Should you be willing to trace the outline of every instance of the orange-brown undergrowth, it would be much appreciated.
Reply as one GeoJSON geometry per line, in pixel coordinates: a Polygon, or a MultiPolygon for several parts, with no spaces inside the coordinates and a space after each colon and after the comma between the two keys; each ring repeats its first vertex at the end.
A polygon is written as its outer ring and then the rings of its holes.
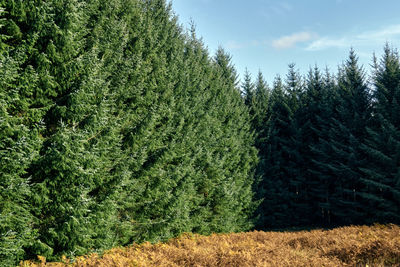
{"type": "Polygon", "coordinates": [[[97,266],[101,267],[116,266],[400,266],[400,227],[395,225],[376,225],[371,227],[363,226],[344,227],[326,231],[318,230],[295,232],[265,232],[257,231],[245,233],[219,234],[214,234],[210,236],[202,236],[194,234],[185,234],[168,242],[153,245],[149,243],[139,245],[135,244],[125,248],[115,248],[105,252],[102,256],[95,254],[77,258],[71,264],[66,258],[63,263],[46,263],[44,258],[38,257],[41,262],[23,261],[20,266],[97,266]]]}

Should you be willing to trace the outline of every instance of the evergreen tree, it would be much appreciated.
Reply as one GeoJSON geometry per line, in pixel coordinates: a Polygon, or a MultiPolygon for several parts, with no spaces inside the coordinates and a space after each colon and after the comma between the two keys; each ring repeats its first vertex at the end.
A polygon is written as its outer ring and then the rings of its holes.
{"type": "Polygon", "coordinates": [[[31,189],[29,185],[29,177],[26,170],[30,163],[36,156],[35,150],[40,142],[37,137],[37,133],[38,129],[31,131],[24,123],[24,119],[19,112],[24,112],[15,108],[18,97],[18,66],[5,50],[0,52],[0,163],[0,265],[5,266],[11,266],[24,257],[25,253],[24,249],[32,243],[36,235],[32,228],[33,220],[28,202],[31,193],[31,189]]]}
{"type": "Polygon", "coordinates": [[[139,4],[139,12],[132,17],[131,25],[136,24],[136,28],[130,30],[126,52],[127,59],[120,67],[124,81],[122,85],[120,107],[124,114],[122,131],[124,136],[122,150],[127,159],[128,172],[122,184],[119,201],[119,216],[120,220],[119,235],[123,244],[135,241],[141,241],[145,240],[154,241],[164,240],[183,232],[192,231],[189,217],[192,207],[189,199],[194,193],[192,182],[190,148],[186,142],[192,133],[184,116],[192,116],[187,113],[187,102],[186,94],[190,94],[182,86],[187,85],[180,80],[185,76],[184,55],[185,45],[181,30],[171,12],[171,7],[163,1],[148,1],[139,4]]]}
{"type": "Polygon", "coordinates": [[[236,88],[236,75],[230,76],[234,69],[229,62],[222,58],[218,68],[212,64],[201,42],[197,40],[193,27],[188,38],[183,38],[175,17],[171,16],[170,5],[166,5],[164,1],[143,2],[144,16],[143,20],[139,19],[137,25],[143,24],[145,32],[131,33],[135,43],[129,49],[129,54],[136,56],[127,62],[137,64],[134,68],[126,64],[126,76],[131,77],[123,95],[126,115],[123,150],[129,157],[127,161],[130,172],[123,184],[120,203],[121,229],[126,232],[124,242],[147,240],[153,241],[164,240],[183,232],[194,231],[204,233],[241,229],[248,226],[244,213],[248,213],[251,197],[249,186],[251,180],[241,181],[250,174],[251,162],[255,160],[251,146],[251,135],[247,136],[249,129],[245,122],[247,112],[236,88]],[[228,164],[237,164],[237,153],[244,153],[245,166],[232,172],[234,168],[228,164]],[[241,196],[243,208],[232,208],[241,196]],[[225,150],[220,146],[226,137],[225,150]],[[239,125],[243,132],[236,132],[239,125]],[[237,118],[238,125],[232,123],[237,118]]]}
{"type": "Polygon", "coordinates": [[[308,224],[330,224],[330,194],[331,180],[330,175],[335,175],[329,171],[329,157],[332,153],[329,142],[331,127],[334,118],[338,118],[335,113],[336,104],[335,100],[336,84],[327,69],[324,77],[316,66],[313,70],[310,70],[306,84],[305,93],[302,102],[303,102],[302,109],[300,113],[300,123],[302,130],[302,143],[303,141],[302,154],[304,159],[303,164],[303,168],[305,192],[303,200],[308,204],[308,224]]]}
{"type": "Polygon", "coordinates": [[[31,194],[31,190],[26,170],[29,165],[36,155],[35,149],[39,143],[35,135],[36,131],[32,132],[29,131],[17,114],[10,114],[12,103],[11,96],[5,96],[4,88],[11,89],[9,83],[14,77],[8,76],[13,73],[11,67],[6,60],[2,59],[2,65],[0,68],[1,89],[0,94],[0,152],[0,186],[1,190],[0,197],[0,264],[4,266],[8,266],[23,258],[26,255],[24,250],[33,240],[35,233],[32,228],[33,224],[33,218],[30,213],[30,208],[28,201],[31,194]]]}
{"type": "Polygon", "coordinates": [[[254,94],[255,86],[253,82],[252,83],[251,75],[246,68],[244,75],[243,82],[241,86],[241,88],[243,96],[245,103],[248,107],[251,107],[253,103],[252,103],[254,99],[254,94]]]}
{"type": "Polygon", "coordinates": [[[214,60],[215,64],[213,69],[214,75],[211,80],[209,107],[209,120],[214,121],[209,125],[215,125],[210,130],[207,144],[208,152],[206,172],[207,179],[211,185],[208,194],[212,201],[207,204],[212,209],[211,225],[210,230],[228,232],[248,229],[252,226],[249,218],[254,208],[252,201],[253,195],[251,190],[253,182],[252,173],[256,159],[256,151],[253,145],[253,137],[250,131],[250,120],[247,108],[243,102],[239,91],[236,71],[231,61],[231,57],[221,47],[216,53],[214,60]]]}
{"type": "Polygon", "coordinates": [[[295,112],[299,107],[300,107],[301,103],[300,99],[304,90],[304,86],[302,78],[298,70],[296,70],[296,66],[294,63],[290,63],[288,67],[288,72],[286,76],[285,85],[285,90],[289,97],[290,105],[295,112]]]}
{"type": "Polygon", "coordinates": [[[399,130],[400,120],[399,114],[400,108],[400,65],[398,53],[386,44],[384,50],[384,54],[379,64],[377,64],[374,75],[374,83],[375,87],[374,96],[373,119],[368,130],[368,135],[363,146],[363,149],[367,156],[366,164],[362,167],[363,177],[361,180],[365,188],[364,192],[361,196],[365,198],[366,205],[368,208],[368,222],[400,223],[399,209],[400,183],[399,169],[400,129],[399,130]]]}
{"type": "Polygon", "coordinates": [[[43,132],[44,142],[40,150],[40,156],[32,165],[29,171],[33,174],[32,184],[34,191],[32,199],[33,211],[38,220],[36,226],[40,236],[29,251],[33,254],[40,254],[52,259],[63,254],[71,256],[78,255],[88,252],[90,248],[103,249],[114,245],[114,227],[116,219],[115,189],[120,179],[118,149],[120,145],[120,139],[118,131],[118,119],[112,116],[115,112],[115,94],[110,86],[111,66],[120,49],[125,43],[121,41],[125,31],[115,15],[120,7],[115,2],[57,1],[47,1],[45,17],[49,22],[42,41],[47,48],[42,54],[46,59],[45,63],[38,62],[36,66],[48,68],[46,74],[50,84],[39,84],[38,89],[48,86],[57,90],[51,96],[52,104],[43,118],[47,128],[43,132]],[[112,19],[105,20],[105,15],[112,19]]]}
{"type": "Polygon", "coordinates": [[[328,144],[324,139],[319,148],[315,148],[322,157],[314,159],[314,163],[319,167],[318,175],[329,188],[329,192],[325,193],[326,197],[324,201],[320,199],[322,211],[329,210],[328,221],[337,224],[362,223],[366,212],[363,206],[361,197],[363,193],[363,188],[360,182],[362,175],[359,169],[366,164],[364,152],[361,149],[361,145],[366,135],[366,126],[370,119],[370,97],[369,90],[366,84],[363,70],[358,66],[357,59],[355,52],[351,49],[349,57],[339,73],[338,80],[338,92],[337,90],[338,101],[334,104],[336,108],[333,119],[330,126],[328,144]]]}
{"type": "Polygon", "coordinates": [[[29,184],[30,176],[27,170],[32,161],[37,157],[37,150],[41,142],[39,137],[40,125],[32,123],[35,119],[35,109],[30,107],[31,101],[28,99],[38,81],[37,76],[31,68],[23,68],[24,61],[29,51],[29,45],[22,45],[15,49],[21,41],[22,35],[19,25],[26,22],[28,16],[33,14],[23,13],[33,7],[28,8],[22,5],[13,5],[9,2],[1,1],[0,6],[0,266],[11,266],[26,257],[25,249],[30,246],[37,236],[33,228],[34,218],[30,211],[29,199],[31,195],[31,188],[29,184]]]}
{"type": "Polygon", "coordinates": [[[184,32],[167,0],[67,0],[42,0],[0,1],[0,265],[15,265],[20,260],[40,254],[52,261],[64,254],[70,257],[134,242],[166,240],[183,232],[196,232],[204,234],[250,230],[254,223],[253,212],[257,209],[259,228],[382,222],[399,223],[400,170],[398,165],[400,154],[400,65],[398,53],[386,45],[381,62],[375,64],[373,101],[362,69],[353,50],[335,78],[314,68],[304,80],[291,63],[284,83],[278,77],[270,90],[260,71],[254,83],[247,70],[240,89],[237,73],[229,54],[220,47],[212,58],[193,28],[184,32]]]}
{"type": "Polygon", "coordinates": [[[292,144],[291,139],[293,135],[293,129],[294,109],[291,105],[291,99],[290,95],[285,93],[284,85],[279,77],[276,80],[271,94],[270,103],[271,116],[268,130],[268,139],[260,156],[265,162],[265,169],[263,170],[261,183],[259,187],[259,196],[264,199],[257,213],[261,215],[259,228],[274,227],[286,227],[292,223],[291,218],[294,212],[292,204],[293,196],[290,172],[288,168],[291,160],[291,152],[292,144]]]}
{"type": "Polygon", "coordinates": [[[252,121],[253,129],[255,129],[258,134],[257,139],[257,147],[259,147],[259,142],[263,142],[265,140],[266,136],[264,129],[266,129],[268,124],[270,115],[269,112],[269,103],[270,91],[268,85],[265,80],[261,72],[259,72],[255,83],[254,100],[252,105],[250,109],[250,113],[252,116],[252,121]]]}

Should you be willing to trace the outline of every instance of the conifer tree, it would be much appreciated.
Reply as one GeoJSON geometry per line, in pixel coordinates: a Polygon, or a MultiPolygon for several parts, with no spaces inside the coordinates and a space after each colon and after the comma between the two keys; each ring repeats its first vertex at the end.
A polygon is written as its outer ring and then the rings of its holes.
{"type": "Polygon", "coordinates": [[[26,17],[19,14],[28,11],[19,5],[13,5],[9,2],[0,2],[0,266],[12,266],[27,256],[25,249],[36,239],[36,233],[33,228],[34,218],[30,211],[29,200],[31,196],[30,175],[27,170],[32,161],[37,157],[37,150],[41,142],[39,137],[40,125],[32,123],[35,112],[29,106],[30,102],[29,97],[38,80],[34,72],[29,68],[25,69],[21,66],[30,50],[22,44],[16,49],[22,38],[21,30],[18,24],[26,22],[26,17]]]}
{"type": "Polygon", "coordinates": [[[298,108],[299,108],[301,104],[300,100],[302,93],[304,90],[303,80],[299,72],[296,68],[296,64],[292,63],[288,65],[288,73],[286,74],[285,87],[286,92],[289,96],[290,101],[290,105],[295,112],[298,108]]]}
{"type": "Polygon", "coordinates": [[[250,131],[250,121],[248,110],[240,96],[240,92],[238,86],[236,70],[231,62],[231,57],[221,47],[216,53],[214,60],[215,64],[213,69],[214,75],[211,81],[209,105],[211,104],[209,112],[210,119],[215,123],[211,130],[207,146],[209,155],[207,165],[207,178],[212,186],[209,193],[212,200],[208,205],[212,208],[211,227],[210,231],[223,231],[223,232],[244,230],[251,228],[250,216],[254,207],[252,202],[253,194],[251,190],[253,182],[252,173],[256,159],[256,151],[253,145],[253,137],[250,131]]]}
{"type": "Polygon", "coordinates": [[[254,93],[255,87],[254,83],[252,82],[251,75],[246,68],[244,75],[243,82],[241,86],[241,88],[245,103],[248,107],[251,107],[254,97],[254,93]]]}
{"type": "Polygon", "coordinates": [[[400,122],[399,115],[400,109],[399,105],[400,101],[400,65],[398,53],[386,44],[382,58],[379,64],[376,65],[374,76],[374,81],[375,89],[374,94],[373,119],[368,129],[368,135],[362,147],[367,156],[367,162],[361,169],[363,173],[362,182],[365,188],[362,196],[365,200],[368,211],[368,221],[371,222],[400,223],[399,208],[400,185],[399,166],[400,132],[399,128],[400,122]]]}
{"type": "Polygon", "coordinates": [[[113,230],[116,218],[116,207],[114,199],[115,187],[120,179],[118,150],[120,141],[118,133],[118,118],[111,117],[115,112],[115,96],[110,87],[110,66],[120,46],[124,45],[123,38],[124,30],[115,17],[109,14],[118,13],[118,7],[114,2],[102,3],[98,1],[90,3],[83,1],[47,1],[48,9],[45,17],[49,20],[45,38],[48,49],[43,55],[47,58],[47,76],[57,91],[51,96],[52,104],[44,118],[46,129],[43,133],[45,139],[40,151],[40,156],[31,167],[34,194],[32,199],[33,211],[38,220],[37,227],[39,234],[38,240],[32,246],[31,253],[43,255],[50,259],[65,254],[70,256],[79,255],[88,252],[90,248],[108,248],[114,244],[114,235],[113,230]],[[115,42],[105,44],[101,38],[115,42]],[[114,19],[104,20],[104,15],[114,19]],[[109,26],[114,30],[106,31],[109,26]]]}
{"type": "Polygon", "coordinates": [[[37,138],[37,130],[30,131],[19,114],[20,110],[14,108],[18,98],[18,83],[17,78],[18,68],[15,61],[9,57],[7,52],[1,51],[0,56],[0,163],[0,265],[5,266],[11,266],[26,256],[24,250],[35,239],[35,233],[32,228],[33,222],[33,217],[30,212],[30,208],[28,201],[31,194],[31,189],[29,185],[29,177],[26,171],[29,165],[36,155],[35,150],[40,142],[37,138]]]}
{"type": "Polygon", "coordinates": [[[269,103],[270,91],[268,85],[265,80],[261,72],[259,72],[255,83],[254,100],[252,105],[250,109],[250,114],[252,115],[252,119],[253,129],[255,129],[258,134],[257,139],[257,147],[259,147],[258,143],[263,141],[267,137],[265,131],[264,131],[267,127],[269,120],[270,115],[269,112],[269,103]]]}
{"type": "Polygon", "coordinates": [[[121,100],[119,104],[124,113],[122,132],[124,136],[123,140],[122,153],[126,155],[128,172],[122,184],[119,202],[119,216],[121,220],[119,228],[119,235],[123,244],[135,241],[147,240],[152,241],[164,240],[185,231],[191,231],[192,227],[189,221],[189,216],[192,206],[188,199],[190,195],[194,195],[191,181],[190,150],[186,143],[187,137],[192,134],[189,130],[185,136],[186,122],[184,116],[187,110],[185,97],[186,93],[182,87],[185,83],[181,82],[185,69],[183,65],[184,51],[184,41],[181,30],[171,12],[171,7],[163,1],[149,1],[138,4],[139,12],[132,16],[130,24],[138,26],[130,30],[126,52],[127,59],[120,67],[124,81],[120,96],[121,100]]]}
{"type": "Polygon", "coordinates": [[[26,170],[29,165],[36,155],[35,149],[39,142],[37,140],[34,132],[29,131],[17,114],[12,114],[12,100],[10,95],[6,97],[4,89],[11,89],[9,83],[14,77],[10,77],[12,70],[10,65],[4,58],[0,61],[5,64],[0,67],[1,90],[0,95],[0,166],[0,254],[0,265],[7,266],[14,264],[17,260],[21,260],[25,255],[24,249],[34,240],[35,234],[32,228],[33,222],[28,201],[31,194],[31,190],[26,170]]]}
{"type": "Polygon", "coordinates": [[[330,224],[329,191],[331,179],[325,173],[329,169],[325,164],[329,163],[328,159],[331,152],[329,149],[329,135],[335,114],[334,112],[336,105],[334,100],[336,87],[334,82],[327,69],[324,77],[316,66],[314,69],[310,70],[306,84],[304,96],[302,100],[303,104],[299,115],[299,119],[302,131],[302,141],[303,145],[301,151],[303,158],[303,167],[302,172],[304,176],[304,185],[303,200],[307,205],[307,214],[308,224],[330,224]]]}
{"type": "Polygon", "coordinates": [[[294,111],[292,106],[290,106],[290,96],[285,93],[284,85],[279,76],[275,81],[273,89],[271,93],[270,104],[271,116],[268,131],[268,139],[265,145],[265,148],[260,155],[261,159],[265,160],[265,168],[263,171],[258,196],[264,199],[257,213],[261,215],[259,228],[274,227],[284,227],[290,225],[290,218],[293,213],[291,205],[291,201],[293,197],[291,189],[291,178],[288,167],[290,159],[291,139],[293,135],[293,127],[294,111]]]}
{"type": "Polygon", "coordinates": [[[364,72],[358,65],[357,58],[354,51],[352,49],[348,59],[340,71],[338,79],[338,102],[335,103],[337,116],[334,117],[330,127],[328,144],[324,146],[324,155],[328,155],[315,160],[323,173],[319,172],[320,177],[329,183],[330,193],[326,193],[329,199],[325,199],[325,206],[329,206],[331,222],[338,224],[361,223],[365,215],[365,211],[360,197],[363,193],[362,187],[360,181],[362,175],[359,169],[366,164],[365,155],[361,149],[361,145],[366,135],[366,126],[370,119],[370,97],[369,90],[366,84],[364,72]]]}

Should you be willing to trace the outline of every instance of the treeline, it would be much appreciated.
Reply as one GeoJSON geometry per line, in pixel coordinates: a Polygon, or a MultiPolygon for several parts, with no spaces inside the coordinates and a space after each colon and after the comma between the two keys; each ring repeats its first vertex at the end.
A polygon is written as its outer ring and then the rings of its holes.
{"type": "Polygon", "coordinates": [[[398,53],[386,45],[384,56],[375,62],[374,73],[370,83],[352,51],[346,62],[335,75],[313,68],[306,77],[301,77],[292,64],[286,79],[277,78],[270,89],[260,72],[254,83],[247,73],[241,86],[229,55],[221,48],[211,57],[193,28],[184,31],[166,0],[0,0],[0,266],[15,265],[19,260],[32,258],[39,254],[51,261],[65,255],[70,257],[134,242],[166,240],[183,232],[201,233],[246,231],[255,227],[264,229],[300,226],[326,226],[380,222],[400,223],[400,118],[400,70],[398,53]]]}
{"type": "Polygon", "coordinates": [[[372,76],[368,78],[362,67],[358,65],[356,53],[351,49],[348,59],[340,66],[337,74],[332,74],[327,70],[323,72],[316,67],[310,70],[307,76],[301,76],[292,64],[284,81],[278,77],[269,89],[260,73],[254,83],[247,72],[242,85],[245,102],[249,106],[253,128],[257,134],[256,145],[260,161],[256,173],[258,182],[255,190],[259,198],[263,200],[257,211],[259,229],[320,226],[329,227],[341,225],[383,223],[400,223],[400,65],[399,56],[396,50],[386,45],[381,60],[374,57],[372,76]]]}
{"type": "Polygon", "coordinates": [[[202,233],[243,231],[252,228],[250,217],[256,206],[253,202],[252,174],[257,158],[253,135],[250,129],[250,118],[237,85],[237,76],[228,54],[221,49],[212,58],[193,30],[184,31],[165,0],[2,0],[0,4],[1,15],[0,46],[0,266],[15,265],[19,260],[44,255],[49,261],[64,255],[70,257],[134,242],[166,240],[183,232],[195,232],[202,233]]]}

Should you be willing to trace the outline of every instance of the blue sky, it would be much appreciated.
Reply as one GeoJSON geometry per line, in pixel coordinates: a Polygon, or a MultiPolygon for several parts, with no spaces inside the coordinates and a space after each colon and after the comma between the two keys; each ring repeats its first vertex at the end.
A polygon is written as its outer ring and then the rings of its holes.
{"type": "Polygon", "coordinates": [[[285,77],[289,63],[295,63],[302,74],[306,74],[310,67],[317,65],[323,69],[327,66],[332,72],[336,72],[337,66],[345,60],[351,47],[357,52],[361,64],[369,71],[374,51],[378,57],[382,51],[383,45],[387,42],[395,48],[400,48],[400,0],[285,0],[281,1],[275,0],[171,0],[174,11],[178,16],[181,24],[188,29],[191,19],[195,23],[198,36],[202,37],[203,41],[213,55],[218,46],[224,47],[231,55],[239,74],[243,74],[246,66],[254,78],[259,69],[263,74],[270,85],[277,74],[285,77]]]}

